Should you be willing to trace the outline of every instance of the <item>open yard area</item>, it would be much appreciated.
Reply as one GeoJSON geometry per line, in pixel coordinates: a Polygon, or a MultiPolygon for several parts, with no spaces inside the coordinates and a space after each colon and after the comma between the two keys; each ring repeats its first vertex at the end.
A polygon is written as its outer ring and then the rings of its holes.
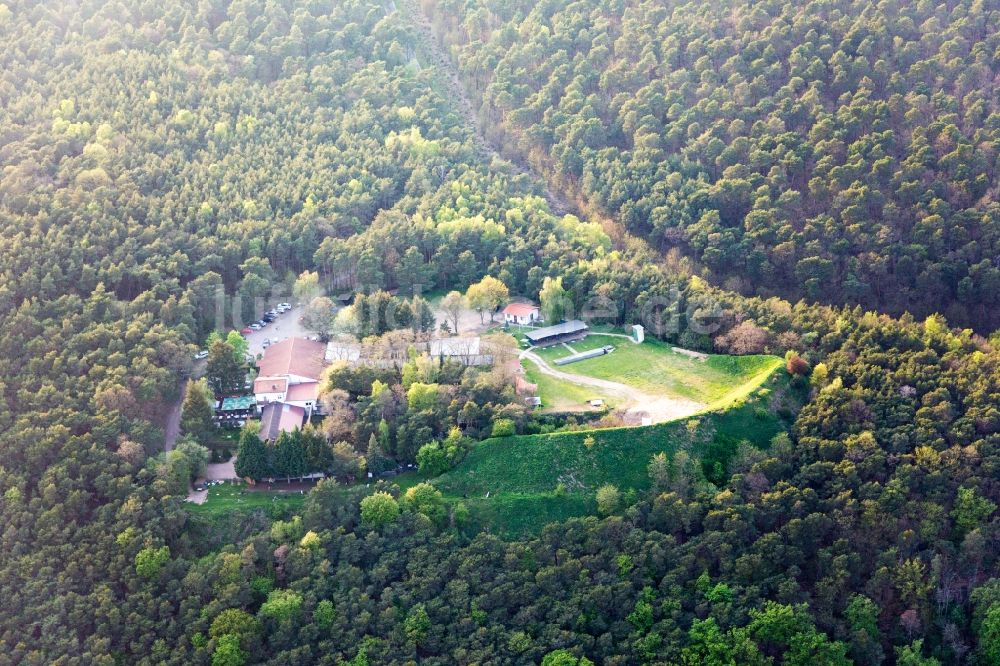
{"type": "Polygon", "coordinates": [[[524,362],[526,380],[538,386],[538,394],[543,398],[543,411],[564,412],[571,412],[597,410],[588,406],[588,401],[595,399],[602,399],[609,407],[616,407],[622,402],[621,398],[611,392],[593,387],[585,386],[562,380],[542,373],[534,363],[524,362]]]}
{"type": "Polygon", "coordinates": [[[206,501],[201,504],[185,503],[185,507],[191,514],[217,517],[235,513],[246,513],[259,509],[263,509],[270,514],[298,509],[303,503],[307,488],[299,488],[279,490],[252,490],[242,483],[225,483],[208,488],[206,501]]]}
{"type": "MultiPolygon", "coordinates": [[[[666,398],[679,399],[697,403],[703,408],[713,408],[727,405],[752,391],[783,363],[775,356],[741,356],[709,355],[703,360],[673,351],[668,344],[653,340],[637,344],[622,337],[593,332],[585,340],[532,351],[551,368],[561,373],[621,384],[647,396],[651,400],[666,398]],[[557,367],[555,361],[571,354],[601,347],[611,344],[616,349],[609,354],[557,367]]],[[[581,408],[585,400],[592,397],[606,398],[613,406],[622,402],[620,392],[617,396],[610,389],[602,392],[599,386],[584,386],[566,377],[558,378],[551,375],[541,378],[539,367],[529,359],[524,362],[529,381],[539,384],[539,392],[546,408],[566,410],[571,403],[581,408]]]]}
{"type": "MultiPolygon", "coordinates": [[[[488,316],[483,320],[477,312],[469,307],[464,307],[461,311],[458,318],[458,334],[482,333],[492,326],[496,326],[497,322],[490,322],[488,316]]],[[[436,327],[440,327],[441,324],[447,322],[449,328],[454,329],[454,323],[446,313],[441,308],[441,302],[447,292],[433,291],[422,295],[429,303],[435,315],[436,327]]]]}

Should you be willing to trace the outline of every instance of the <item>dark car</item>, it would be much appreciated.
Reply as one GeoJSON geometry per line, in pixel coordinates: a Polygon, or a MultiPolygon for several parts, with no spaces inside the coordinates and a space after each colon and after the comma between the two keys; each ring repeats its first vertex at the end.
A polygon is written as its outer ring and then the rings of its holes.
{"type": "Polygon", "coordinates": [[[264,315],[266,316],[262,317],[262,321],[269,323],[274,321],[274,317],[270,315],[264,315]]]}

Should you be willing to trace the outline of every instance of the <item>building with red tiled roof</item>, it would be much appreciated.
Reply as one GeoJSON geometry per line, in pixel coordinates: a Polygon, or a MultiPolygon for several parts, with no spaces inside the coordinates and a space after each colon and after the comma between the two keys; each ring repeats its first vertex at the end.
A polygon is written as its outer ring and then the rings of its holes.
{"type": "Polygon", "coordinates": [[[296,337],[287,339],[273,344],[267,348],[258,364],[260,377],[288,377],[292,384],[310,381],[318,381],[325,366],[326,343],[296,337]]]}
{"type": "Polygon", "coordinates": [[[283,432],[290,432],[302,427],[307,415],[303,408],[293,405],[281,403],[270,403],[263,408],[261,416],[261,424],[259,436],[263,441],[273,441],[283,432]]]}
{"type": "Polygon", "coordinates": [[[509,324],[528,325],[533,324],[541,318],[539,307],[528,303],[510,303],[503,310],[504,321],[509,324]]]}
{"type": "Polygon", "coordinates": [[[288,381],[287,377],[259,377],[254,381],[253,388],[254,394],[258,404],[264,404],[272,402],[279,402],[283,401],[288,388],[288,381]]]}
{"type": "Polygon", "coordinates": [[[301,402],[315,402],[318,397],[319,391],[319,382],[305,382],[290,386],[286,394],[285,401],[293,404],[301,402]]]}
{"type": "Polygon", "coordinates": [[[258,405],[263,406],[272,403],[286,403],[303,409],[308,417],[318,408],[319,380],[326,365],[326,344],[303,338],[290,338],[268,346],[258,364],[259,374],[254,383],[254,393],[258,405]]]}

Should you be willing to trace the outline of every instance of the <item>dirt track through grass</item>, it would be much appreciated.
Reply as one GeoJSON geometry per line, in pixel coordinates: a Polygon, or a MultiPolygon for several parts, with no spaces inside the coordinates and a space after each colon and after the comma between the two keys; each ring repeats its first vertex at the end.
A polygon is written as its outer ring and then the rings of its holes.
{"type": "Polygon", "coordinates": [[[622,398],[626,407],[626,412],[637,415],[646,414],[653,423],[660,423],[692,415],[705,408],[706,404],[685,398],[650,394],[631,386],[618,382],[574,373],[551,367],[548,363],[537,354],[531,351],[523,351],[521,357],[534,363],[539,372],[548,376],[582,386],[592,387],[599,390],[622,398]]]}

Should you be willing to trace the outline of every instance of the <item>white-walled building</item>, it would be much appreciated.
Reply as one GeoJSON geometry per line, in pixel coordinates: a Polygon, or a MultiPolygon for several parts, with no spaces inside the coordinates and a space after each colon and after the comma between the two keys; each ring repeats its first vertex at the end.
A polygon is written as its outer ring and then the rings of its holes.
{"type": "Polygon", "coordinates": [[[527,303],[510,303],[504,308],[503,313],[505,323],[509,324],[528,325],[533,324],[541,319],[540,307],[527,303]]]}

